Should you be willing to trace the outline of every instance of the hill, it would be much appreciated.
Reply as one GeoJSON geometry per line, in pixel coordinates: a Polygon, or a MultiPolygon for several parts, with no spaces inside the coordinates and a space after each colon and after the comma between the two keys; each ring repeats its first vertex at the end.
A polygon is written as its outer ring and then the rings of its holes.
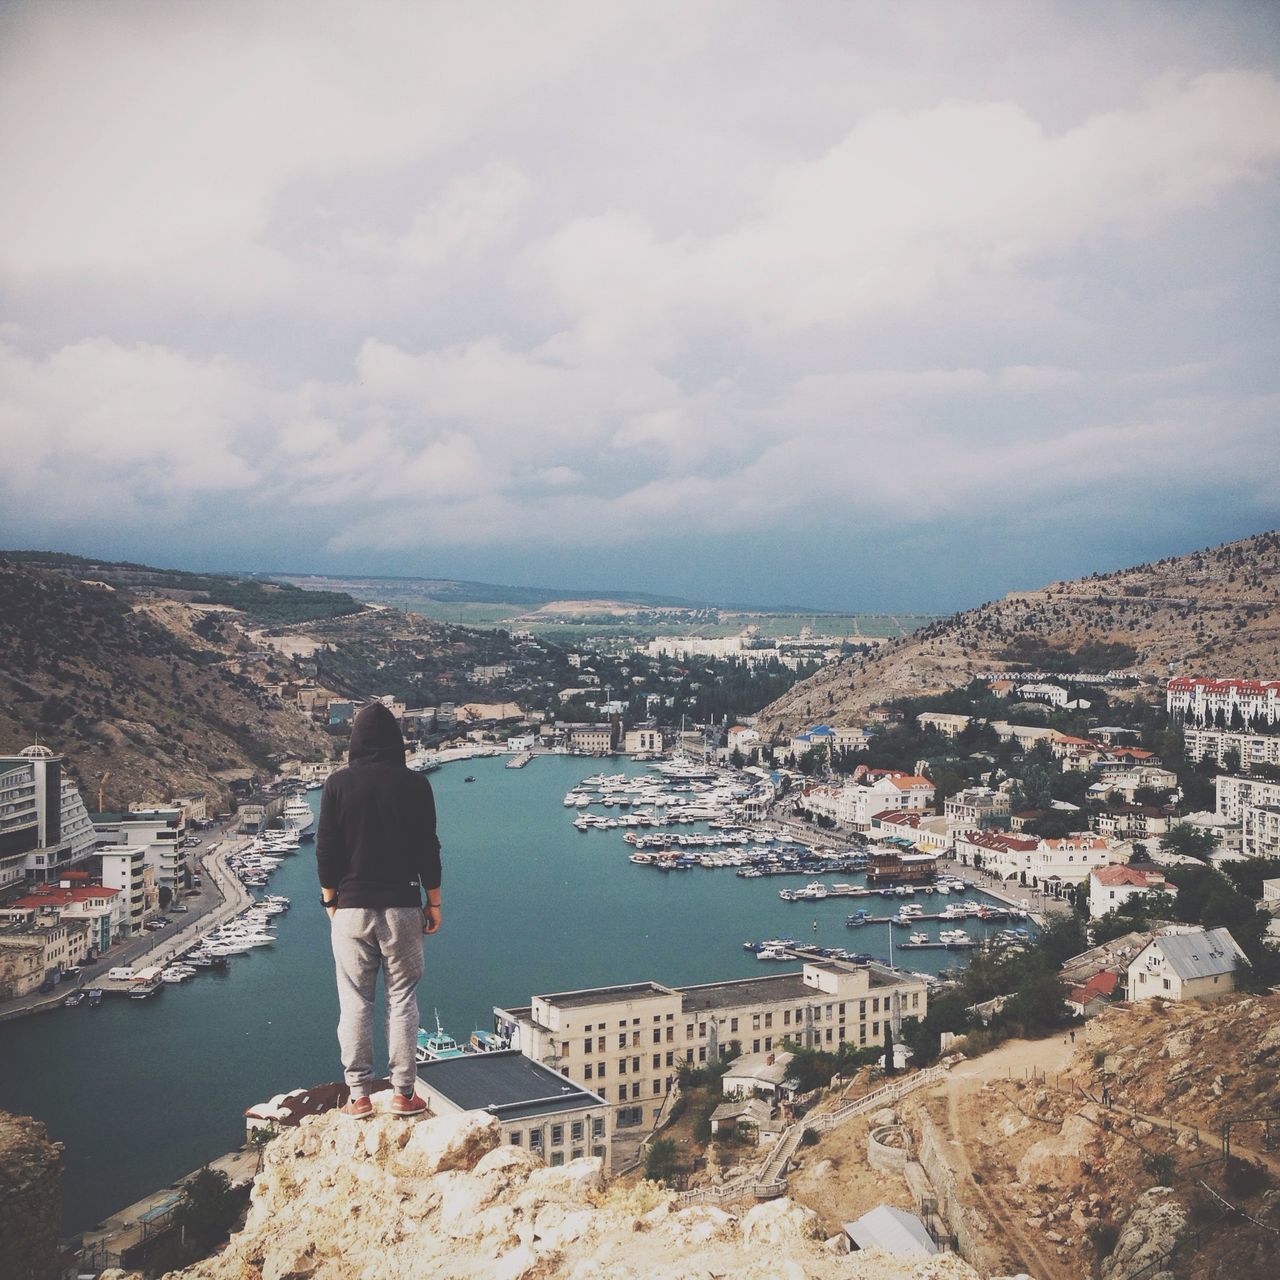
{"type": "Polygon", "coordinates": [[[825,667],[761,713],[761,731],[777,736],[818,720],[838,723],[861,722],[870,707],[901,698],[930,695],[966,685],[978,673],[994,669],[1103,671],[1119,667],[1154,680],[1180,673],[1265,678],[1280,672],[1280,533],[1272,531],[1191,554],[1021,592],[938,621],[867,656],[852,656],[825,667]]]}
{"type": "Polygon", "coordinates": [[[189,605],[138,599],[122,588],[85,582],[62,573],[0,559],[0,678],[6,693],[0,701],[0,742],[8,752],[26,746],[37,736],[65,754],[91,808],[96,804],[98,781],[110,771],[104,798],[110,803],[170,797],[192,789],[224,794],[228,777],[268,771],[285,756],[327,755],[327,740],[294,712],[281,706],[227,663],[233,649],[216,638],[204,639],[189,627],[189,605]]]}

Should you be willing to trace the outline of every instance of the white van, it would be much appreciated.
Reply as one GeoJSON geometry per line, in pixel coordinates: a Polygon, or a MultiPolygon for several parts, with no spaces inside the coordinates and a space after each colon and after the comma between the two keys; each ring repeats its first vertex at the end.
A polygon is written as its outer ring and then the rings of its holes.
{"type": "Polygon", "coordinates": [[[108,971],[107,978],[114,981],[123,981],[132,980],[135,976],[135,970],[131,967],[113,967],[108,971]]]}

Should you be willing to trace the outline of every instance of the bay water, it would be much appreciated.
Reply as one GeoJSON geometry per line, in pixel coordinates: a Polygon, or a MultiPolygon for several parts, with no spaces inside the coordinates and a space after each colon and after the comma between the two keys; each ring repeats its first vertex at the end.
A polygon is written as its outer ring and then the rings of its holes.
{"type": "MultiPolygon", "coordinates": [[[[430,776],[436,793],[444,870],[442,930],[425,941],[427,964],[419,998],[424,1026],[437,1010],[444,1028],[462,1043],[475,1028],[492,1028],[492,1006],[527,1004],[532,994],[650,979],[673,985],[724,980],[776,971],[743,949],[744,940],[788,935],[814,944],[887,954],[889,926],[847,930],[843,920],[860,903],[846,898],[790,903],[778,899],[779,887],[801,887],[804,877],[739,878],[729,869],[665,873],[629,862],[622,830],[577,832],[562,798],[575,783],[597,771],[643,773],[645,765],[544,755],[520,770],[506,769],[506,757],[453,762],[430,776]]],[[[143,1002],[109,997],[94,1011],[83,1005],[0,1024],[0,1108],[39,1118],[65,1147],[64,1230],[76,1233],[242,1143],[244,1108],[291,1089],[342,1078],[336,1039],[337,1003],[326,916],[319,905],[313,842],[308,841],[274,873],[269,891],[290,896],[294,907],[277,919],[277,943],[233,958],[226,974],[205,974],[143,1002]]],[[[923,972],[959,962],[954,953],[920,950],[895,957],[923,972]]],[[[877,900],[865,904],[878,915],[893,910],[877,900]]],[[[319,791],[307,795],[318,809],[319,791]]]]}

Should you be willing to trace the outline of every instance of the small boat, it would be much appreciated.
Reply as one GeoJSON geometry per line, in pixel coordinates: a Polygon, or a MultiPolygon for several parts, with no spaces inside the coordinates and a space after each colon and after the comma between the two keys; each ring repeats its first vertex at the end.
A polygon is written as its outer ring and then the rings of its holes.
{"type": "Polygon", "coordinates": [[[84,1001],[85,997],[85,992],[77,990],[68,995],[63,1002],[64,1007],[74,1008],[84,1001]]]}
{"type": "Polygon", "coordinates": [[[494,1052],[507,1048],[505,1041],[495,1032],[477,1029],[473,1031],[470,1040],[470,1047],[472,1051],[479,1053],[494,1052]]]}
{"type": "Polygon", "coordinates": [[[464,779],[464,783],[472,783],[476,781],[476,777],[473,775],[467,775],[464,779]]]}
{"type": "Polygon", "coordinates": [[[434,1010],[436,1030],[433,1034],[428,1034],[422,1026],[418,1030],[418,1040],[416,1059],[419,1064],[463,1056],[465,1051],[453,1038],[443,1031],[438,1012],[434,1010]]]}
{"type": "Polygon", "coordinates": [[[924,944],[930,941],[929,936],[922,932],[913,932],[910,936],[909,941],[913,944],[924,944]]]}

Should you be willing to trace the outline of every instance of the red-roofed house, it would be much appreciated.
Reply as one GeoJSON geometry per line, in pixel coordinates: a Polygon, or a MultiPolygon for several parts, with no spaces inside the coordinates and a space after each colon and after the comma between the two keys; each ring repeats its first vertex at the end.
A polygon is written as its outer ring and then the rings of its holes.
{"type": "Polygon", "coordinates": [[[123,926],[123,898],[118,890],[97,884],[87,884],[64,880],[59,884],[39,885],[30,893],[7,903],[0,915],[9,920],[32,924],[60,923],[80,926],[87,930],[86,945],[93,956],[101,955],[120,937],[123,926]]]}
{"type": "Polygon", "coordinates": [[[1118,984],[1118,974],[1108,970],[1102,970],[1083,983],[1072,988],[1066,1000],[1067,1006],[1080,1017],[1087,1018],[1094,1016],[1113,996],[1118,984]]]}
{"type": "Polygon", "coordinates": [[[935,795],[935,786],[928,778],[896,771],[860,770],[855,773],[855,781],[842,789],[836,815],[837,822],[863,832],[870,830],[873,815],[890,810],[917,812],[929,812],[935,795]]]}
{"type": "Polygon", "coordinates": [[[1117,909],[1135,895],[1153,892],[1176,894],[1176,889],[1168,883],[1162,872],[1152,868],[1142,868],[1121,864],[1114,864],[1092,870],[1090,877],[1090,918],[1095,919],[1117,909]]]}

